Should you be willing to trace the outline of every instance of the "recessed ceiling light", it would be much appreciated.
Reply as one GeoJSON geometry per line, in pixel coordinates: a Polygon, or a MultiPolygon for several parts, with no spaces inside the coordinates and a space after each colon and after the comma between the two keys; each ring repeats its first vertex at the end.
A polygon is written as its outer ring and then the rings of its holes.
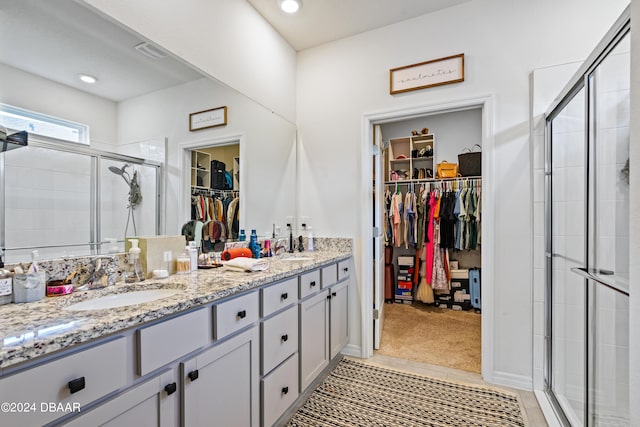
{"type": "Polygon", "coordinates": [[[84,74],[80,74],[79,77],[80,80],[86,83],[93,84],[97,82],[97,78],[90,75],[84,74]]]}
{"type": "Polygon", "coordinates": [[[287,13],[292,14],[298,11],[302,6],[302,0],[279,0],[279,3],[281,10],[287,13]]]}

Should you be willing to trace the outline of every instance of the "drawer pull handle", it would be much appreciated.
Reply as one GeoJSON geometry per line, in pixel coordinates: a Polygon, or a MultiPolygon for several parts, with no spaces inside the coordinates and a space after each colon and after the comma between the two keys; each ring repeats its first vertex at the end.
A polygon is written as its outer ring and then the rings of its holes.
{"type": "Polygon", "coordinates": [[[345,273],[348,272],[349,268],[348,270],[348,267],[344,267],[343,270],[345,273]]]}
{"type": "Polygon", "coordinates": [[[176,382],[172,382],[174,383],[167,384],[164,388],[165,392],[166,390],[167,395],[170,395],[177,391],[177,386],[176,382]]]}
{"type": "Polygon", "coordinates": [[[284,334],[283,336],[282,334],[281,340],[284,342],[288,341],[288,334],[284,334]]]}
{"type": "Polygon", "coordinates": [[[287,394],[289,390],[288,386],[286,386],[282,388],[282,394],[285,395],[287,394]]]}
{"type": "Polygon", "coordinates": [[[331,295],[327,295],[326,299],[329,300],[333,297],[331,295]]]}
{"type": "Polygon", "coordinates": [[[196,370],[189,372],[188,375],[187,375],[190,380],[193,381],[197,380],[199,376],[199,372],[196,368],[196,370]]]}
{"type": "Polygon", "coordinates": [[[72,380],[68,382],[68,387],[70,391],[71,394],[75,393],[85,388],[85,376],[72,380]]]}
{"type": "Polygon", "coordinates": [[[286,300],[288,297],[288,293],[284,292],[286,293],[282,293],[281,295],[281,299],[283,300],[286,300]]]}
{"type": "Polygon", "coordinates": [[[244,319],[246,316],[246,311],[244,310],[237,312],[237,317],[241,319],[244,319]]]}
{"type": "Polygon", "coordinates": [[[332,297],[336,297],[337,295],[337,293],[336,292],[332,292],[331,296],[332,294],[332,297]]]}
{"type": "Polygon", "coordinates": [[[310,287],[315,287],[316,285],[316,281],[312,281],[311,283],[310,281],[310,287]]]}

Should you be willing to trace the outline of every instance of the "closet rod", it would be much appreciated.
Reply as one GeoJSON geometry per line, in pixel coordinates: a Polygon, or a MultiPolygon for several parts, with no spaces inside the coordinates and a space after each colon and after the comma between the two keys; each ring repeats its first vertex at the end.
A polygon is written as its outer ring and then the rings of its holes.
{"type": "Polygon", "coordinates": [[[214,188],[192,188],[191,191],[192,194],[210,194],[217,193],[226,194],[233,193],[237,193],[241,190],[221,190],[214,188]]]}
{"type": "Polygon", "coordinates": [[[403,185],[407,185],[419,183],[430,183],[437,184],[441,182],[481,182],[483,178],[479,177],[457,177],[455,178],[449,178],[435,179],[431,178],[427,179],[402,180],[394,181],[386,181],[384,185],[388,186],[403,185]]]}

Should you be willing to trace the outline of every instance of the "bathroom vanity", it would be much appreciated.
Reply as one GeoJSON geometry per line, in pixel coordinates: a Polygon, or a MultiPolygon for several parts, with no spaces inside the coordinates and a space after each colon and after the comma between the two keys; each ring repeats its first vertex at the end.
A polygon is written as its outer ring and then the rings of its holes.
{"type": "Polygon", "coordinates": [[[289,259],[279,257],[269,258],[270,269],[264,272],[242,273],[220,268],[129,285],[123,285],[25,304],[13,304],[0,307],[0,313],[10,326],[2,332],[3,345],[0,349],[0,402],[6,402],[0,413],[0,426],[42,425],[122,425],[197,426],[202,425],[271,426],[283,415],[349,341],[349,305],[352,262],[350,240],[344,239],[350,244],[289,259]],[[71,311],[64,308],[83,300],[94,299],[113,294],[161,288],[178,290],[175,294],[149,302],[106,309],[71,311]]]}

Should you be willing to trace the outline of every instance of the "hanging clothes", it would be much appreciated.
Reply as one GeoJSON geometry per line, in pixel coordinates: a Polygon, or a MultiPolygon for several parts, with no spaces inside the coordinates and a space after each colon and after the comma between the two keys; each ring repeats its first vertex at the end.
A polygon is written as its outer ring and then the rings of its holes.
{"type": "Polygon", "coordinates": [[[437,202],[436,191],[431,191],[429,199],[429,215],[427,236],[428,240],[425,246],[425,255],[426,271],[425,276],[428,284],[432,284],[433,270],[434,244],[434,225],[437,202]]]}
{"type": "Polygon", "coordinates": [[[394,243],[396,247],[400,247],[403,242],[403,232],[404,234],[403,225],[403,208],[402,195],[400,192],[396,192],[392,197],[392,215],[393,233],[394,243]]]}

